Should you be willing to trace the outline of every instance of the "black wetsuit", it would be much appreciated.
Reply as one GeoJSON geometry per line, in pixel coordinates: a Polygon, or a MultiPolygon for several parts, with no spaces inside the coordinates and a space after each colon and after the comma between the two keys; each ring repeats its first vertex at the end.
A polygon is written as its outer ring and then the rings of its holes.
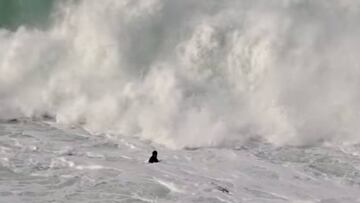
{"type": "Polygon", "coordinates": [[[149,160],[148,162],[151,163],[156,163],[160,161],[157,159],[157,151],[153,151],[152,155],[149,160]]]}
{"type": "Polygon", "coordinates": [[[156,158],[158,157],[151,156],[148,162],[151,163],[156,163],[160,161],[156,158]]]}

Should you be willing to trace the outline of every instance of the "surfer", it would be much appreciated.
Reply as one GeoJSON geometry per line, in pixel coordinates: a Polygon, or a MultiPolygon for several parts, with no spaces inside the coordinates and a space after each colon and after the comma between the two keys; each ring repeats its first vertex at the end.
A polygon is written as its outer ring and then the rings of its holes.
{"type": "Polygon", "coordinates": [[[156,163],[160,161],[157,159],[157,151],[153,151],[152,154],[152,155],[149,160],[148,162],[151,163],[156,163]]]}

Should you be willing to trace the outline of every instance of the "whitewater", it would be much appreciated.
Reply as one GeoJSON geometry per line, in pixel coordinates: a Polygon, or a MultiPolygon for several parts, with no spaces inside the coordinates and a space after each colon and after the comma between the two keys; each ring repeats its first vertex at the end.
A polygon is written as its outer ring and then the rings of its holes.
{"type": "Polygon", "coordinates": [[[0,2],[0,202],[261,202],[327,203],[344,202],[360,202],[360,140],[358,123],[360,115],[360,2],[349,0],[180,0],[7,0],[0,2]],[[146,163],[153,150],[158,150],[161,162],[157,164],[146,163]]]}

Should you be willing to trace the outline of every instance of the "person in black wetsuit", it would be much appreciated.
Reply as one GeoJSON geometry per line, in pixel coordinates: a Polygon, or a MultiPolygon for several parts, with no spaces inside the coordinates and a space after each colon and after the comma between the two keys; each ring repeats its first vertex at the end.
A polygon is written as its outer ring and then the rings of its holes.
{"type": "Polygon", "coordinates": [[[153,151],[152,154],[152,155],[149,160],[148,162],[151,163],[156,163],[160,161],[157,159],[157,151],[153,151]]]}

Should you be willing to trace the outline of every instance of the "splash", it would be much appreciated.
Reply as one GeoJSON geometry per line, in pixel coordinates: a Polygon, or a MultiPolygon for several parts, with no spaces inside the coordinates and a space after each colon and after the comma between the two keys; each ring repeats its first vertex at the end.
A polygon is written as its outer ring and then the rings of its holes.
{"type": "Polygon", "coordinates": [[[57,122],[72,125],[81,125],[95,133],[109,133],[140,137],[174,148],[229,145],[239,143],[251,137],[260,137],[274,144],[311,145],[320,143],[351,144],[359,142],[359,128],[357,122],[360,118],[359,88],[360,82],[360,28],[358,20],[360,16],[360,3],[352,1],[323,0],[315,1],[284,0],[280,1],[250,0],[231,1],[227,0],[172,1],[168,0],[82,0],[78,1],[59,1],[53,12],[55,20],[49,29],[44,30],[22,25],[15,31],[0,29],[0,112],[12,111],[28,116],[36,116],[44,113],[54,115],[57,122]]]}

